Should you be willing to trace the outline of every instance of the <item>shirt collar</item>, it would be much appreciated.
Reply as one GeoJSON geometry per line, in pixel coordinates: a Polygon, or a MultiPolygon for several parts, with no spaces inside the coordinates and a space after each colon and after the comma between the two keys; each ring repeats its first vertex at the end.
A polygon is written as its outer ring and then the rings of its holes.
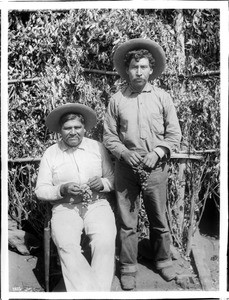
{"type": "Polygon", "coordinates": [[[135,91],[130,85],[127,86],[125,92],[127,97],[128,96],[129,96],[133,94],[149,93],[152,91],[152,86],[148,81],[141,92],[139,92],[135,91]]]}
{"type": "Polygon", "coordinates": [[[64,152],[69,150],[70,151],[74,151],[78,149],[85,150],[86,145],[86,141],[84,137],[83,139],[80,144],[81,145],[79,145],[76,147],[70,147],[65,143],[64,142],[62,139],[58,142],[60,149],[64,152]]]}

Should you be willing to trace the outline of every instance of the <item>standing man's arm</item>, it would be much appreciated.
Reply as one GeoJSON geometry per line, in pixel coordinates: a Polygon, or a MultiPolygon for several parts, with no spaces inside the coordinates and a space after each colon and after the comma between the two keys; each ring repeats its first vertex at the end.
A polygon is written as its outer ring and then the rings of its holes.
{"type": "Polygon", "coordinates": [[[133,151],[130,151],[121,141],[118,133],[120,129],[119,126],[119,120],[118,109],[114,98],[111,98],[105,117],[104,123],[104,127],[103,142],[106,148],[118,159],[123,159],[130,165],[138,165],[142,159],[138,152],[133,151]]]}
{"type": "Polygon", "coordinates": [[[108,105],[107,111],[105,115],[104,126],[103,138],[103,142],[105,146],[116,158],[120,159],[123,151],[127,150],[127,149],[120,140],[118,132],[119,132],[119,122],[118,109],[114,98],[111,98],[111,99],[108,105]]]}

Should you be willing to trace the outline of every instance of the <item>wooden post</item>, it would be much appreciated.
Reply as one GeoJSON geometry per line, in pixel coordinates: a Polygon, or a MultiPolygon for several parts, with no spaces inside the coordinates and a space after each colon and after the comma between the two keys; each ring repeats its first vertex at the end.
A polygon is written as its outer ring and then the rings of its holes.
{"type": "Polygon", "coordinates": [[[188,230],[188,235],[186,251],[186,256],[189,256],[190,254],[192,244],[193,228],[194,213],[195,205],[195,194],[194,192],[191,198],[191,202],[190,206],[191,204],[190,213],[190,226],[188,230]]]}
{"type": "Polygon", "coordinates": [[[49,284],[50,266],[50,247],[51,231],[50,220],[48,220],[44,229],[44,256],[45,280],[45,288],[46,292],[49,292],[49,284]]]}
{"type": "Polygon", "coordinates": [[[185,172],[184,174],[186,167],[186,159],[183,158],[178,160],[179,168],[178,178],[179,182],[179,186],[180,186],[178,194],[177,206],[179,219],[179,227],[181,233],[183,230],[184,212],[184,205],[185,187],[185,172]]]}
{"type": "Polygon", "coordinates": [[[179,59],[178,62],[178,72],[179,74],[183,74],[184,72],[186,59],[185,52],[185,40],[183,24],[184,24],[183,10],[181,9],[179,9],[175,11],[177,11],[177,15],[176,19],[175,26],[177,41],[177,51],[179,59]]]}

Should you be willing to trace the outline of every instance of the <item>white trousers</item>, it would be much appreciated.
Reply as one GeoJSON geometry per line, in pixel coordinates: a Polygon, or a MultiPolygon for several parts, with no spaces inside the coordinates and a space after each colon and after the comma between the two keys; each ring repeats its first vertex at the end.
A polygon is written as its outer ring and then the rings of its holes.
{"type": "Polygon", "coordinates": [[[109,204],[105,199],[89,205],[87,209],[80,204],[71,205],[69,204],[60,204],[53,207],[51,224],[52,230],[52,238],[57,247],[60,259],[63,276],[67,292],[68,291],[110,291],[114,274],[115,252],[115,248],[116,228],[114,215],[109,204]],[[83,255],[80,243],[83,228],[90,241],[91,252],[92,260],[90,265],[83,255]]]}

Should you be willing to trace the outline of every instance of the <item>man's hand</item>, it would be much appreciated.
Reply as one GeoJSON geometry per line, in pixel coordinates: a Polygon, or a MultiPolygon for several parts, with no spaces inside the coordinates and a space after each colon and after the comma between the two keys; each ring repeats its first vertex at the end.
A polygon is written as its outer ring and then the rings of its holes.
{"type": "Polygon", "coordinates": [[[155,166],[158,161],[159,157],[155,151],[151,151],[153,152],[150,152],[144,157],[142,161],[144,164],[145,165],[150,168],[154,168],[155,166]]]}
{"type": "Polygon", "coordinates": [[[69,182],[71,183],[68,183],[61,185],[60,190],[60,192],[63,197],[69,195],[75,195],[75,196],[79,195],[80,191],[80,186],[77,184],[73,182],[69,182]]]}
{"type": "Polygon", "coordinates": [[[91,178],[90,178],[87,183],[91,190],[97,191],[97,192],[102,190],[104,187],[104,186],[100,177],[99,176],[95,176],[91,178]]]}
{"type": "Polygon", "coordinates": [[[135,166],[139,165],[142,160],[142,158],[139,153],[134,151],[129,150],[125,150],[127,151],[122,152],[122,157],[126,163],[127,163],[131,166],[135,166]]]}

